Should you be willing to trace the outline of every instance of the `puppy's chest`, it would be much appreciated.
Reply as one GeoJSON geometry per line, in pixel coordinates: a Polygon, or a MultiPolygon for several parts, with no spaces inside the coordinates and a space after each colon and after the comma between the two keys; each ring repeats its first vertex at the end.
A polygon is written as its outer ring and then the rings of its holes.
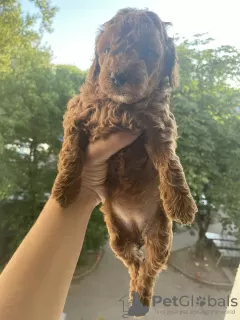
{"type": "Polygon", "coordinates": [[[119,105],[111,101],[107,101],[96,105],[90,109],[89,114],[84,124],[90,138],[90,141],[94,141],[103,138],[107,138],[111,133],[125,130],[129,130],[134,133],[139,132],[142,128],[142,126],[138,112],[137,113],[133,106],[119,105]]]}
{"type": "Polygon", "coordinates": [[[141,135],[136,141],[110,158],[108,164],[108,172],[107,179],[106,183],[109,190],[116,193],[120,194],[125,194],[125,197],[131,197],[141,198],[141,194],[145,193],[149,186],[155,185],[156,189],[159,184],[159,180],[157,172],[155,168],[146,151],[144,144],[144,136],[141,135]]]}
{"type": "MultiPolygon", "coordinates": [[[[108,101],[94,107],[85,125],[89,135],[90,141],[106,138],[114,132],[124,131],[129,130],[133,133],[143,132],[138,139],[130,145],[111,157],[108,162],[108,174],[106,183],[110,190],[122,190],[122,192],[132,195],[140,195],[152,181],[158,181],[158,175],[145,149],[146,137],[147,130],[144,126],[144,119],[140,118],[143,114],[136,110],[136,106],[124,105],[117,105],[111,101],[108,101]]],[[[157,186],[158,182],[155,183],[157,186]]]]}

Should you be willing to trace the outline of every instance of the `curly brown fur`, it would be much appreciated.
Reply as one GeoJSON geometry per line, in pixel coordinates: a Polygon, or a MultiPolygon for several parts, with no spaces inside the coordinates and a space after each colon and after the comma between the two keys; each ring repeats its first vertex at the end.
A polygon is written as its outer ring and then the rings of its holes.
{"type": "Polygon", "coordinates": [[[70,101],[64,119],[64,142],[59,158],[59,174],[52,193],[62,206],[68,206],[76,198],[81,186],[81,172],[83,167],[85,150],[89,141],[105,138],[114,131],[125,130],[142,133],[134,143],[110,158],[106,183],[107,198],[102,209],[110,237],[110,244],[117,257],[128,267],[130,276],[130,291],[138,292],[143,303],[149,307],[156,277],[161,270],[165,268],[171,248],[172,240],[172,219],[181,223],[192,223],[197,208],[189,190],[180,161],[176,154],[177,125],[169,107],[170,89],[166,82],[167,78],[171,87],[176,87],[178,78],[178,72],[175,49],[172,39],[167,36],[166,28],[168,24],[163,22],[156,14],[147,10],[125,9],[119,11],[112,19],[103,25],[96,39],[95,58],[89,72],[87,80],[80,90],[80,95],[70,101]],[[140,249],[144,243],[147,255],[143,261],[140,249]]]}

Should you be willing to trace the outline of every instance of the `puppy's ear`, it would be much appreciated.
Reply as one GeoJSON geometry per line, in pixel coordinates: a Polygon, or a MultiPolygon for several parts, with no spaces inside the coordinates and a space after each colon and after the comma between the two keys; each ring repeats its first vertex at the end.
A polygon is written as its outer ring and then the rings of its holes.
{"type": "Polygon", "coordinates": [[[173,39],[172,38],[168,38],[167,40],[167,44],[166,49],[164,63],[164,73],[165,77],[168,77],[169,79],[170,86],[173,88],[177,88],[179,83],[179,68],[176,50],[173,39]]]}
{"type": "Polygon", "coordinates": [[[100,29],[99,33],[96,37],[95,42],[95,57],[91,66],[88,73],[88,79],[92,82],[96,81],[100,72],[100,66],[98,61],[98,57],[97,48],[98,42],[102,33],[103,33],[103,30],[100,29]]]}
{"type": "Polygon", "coordinates": [[[146,10],[145,13],[146,16],[150,19],[157,29],[161,32],[162,30],[162,22],[159,16],[154,12],[146,10]]]}
{"type": "Polygon", "coordinates": [[[88,73],[88,79],[92,82],[96,81],[100,71],[100,66],[98,62],[98,55],[96,51],[96,48],[95,51],[95,57],[91,66],[88,73]]]}
{"type": "Polygon", "coordinates": [[[155,13],[151,11],[146,11],[145,13],[150,20],[151,18],[151,20],[159,31],[162,36],[162,39],[165,39],[166,45],[166,49],[164,61],[164,76],[169,78],[169,82],[171,87],[174,88],[178,87],[179,77],[179,71],[177,59],[176,49],[174,43],[173,38],[168,37],[167,32],[167,27],[172,26],[171,22],[163,22],[156,13],[155,13]]]}

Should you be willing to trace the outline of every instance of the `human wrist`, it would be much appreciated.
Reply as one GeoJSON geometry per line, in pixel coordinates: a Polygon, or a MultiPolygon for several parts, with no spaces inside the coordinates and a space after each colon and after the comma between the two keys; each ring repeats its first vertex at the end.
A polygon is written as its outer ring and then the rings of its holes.
{"type": "Polygon", "coordinates": [[[90,190],[84,187],[81,187],[81,189],[78,195],[74,201],[67,206],[66,207],[62,207],[58,201],[51,195],[47,203],[47,206],[54,206],[55,210],[59,210],[63,213],[68,213],[72,214],[73,213],[78,215],[79,211],[81,212],[81,215],[86,214],[86,215],[90,215],[95,207],[100,203],[100,201],[94,193],[90,190]]]}
{"type": "Polygon", "coordinates": [[[82,204],[86,204],[90,206],[96,207],[101,201],[101,200],[98,194],[93,190],[87,186],[84,185],[84,183],[81,187],[77,202],[79,202],[82,204]]]}

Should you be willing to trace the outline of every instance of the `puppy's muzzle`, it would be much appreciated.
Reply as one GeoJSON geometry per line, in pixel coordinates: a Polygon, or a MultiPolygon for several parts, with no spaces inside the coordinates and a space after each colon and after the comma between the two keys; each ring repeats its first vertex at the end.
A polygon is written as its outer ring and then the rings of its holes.
{"type": "Polygon", "coordinates": [[[119,87],[123,85],[127,82],[127,79],[126,74],[122,73],[118,73],[118,72],[116,73],[112,72],[110,76],[111,79],[113,84],[119,87]]]}

